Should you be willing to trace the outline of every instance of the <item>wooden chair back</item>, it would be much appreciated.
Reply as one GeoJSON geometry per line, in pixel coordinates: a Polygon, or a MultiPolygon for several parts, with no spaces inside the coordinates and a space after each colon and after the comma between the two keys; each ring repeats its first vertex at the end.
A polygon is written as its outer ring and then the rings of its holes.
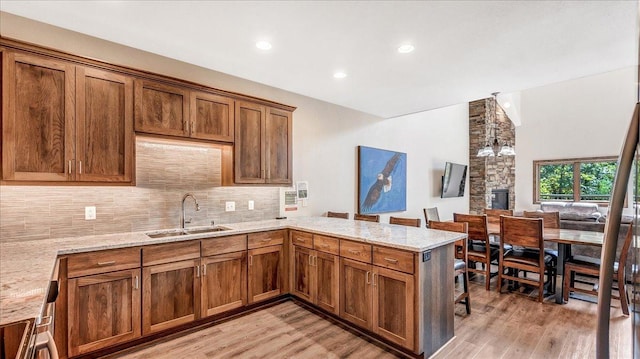
{"type": "Polygon", "coordinates": [[[628,230],[625,239],[625,241],[621,250],[618,262],[619,264],[618,271],[623,277],[626,269],[627,260],[630,247],[632,242],[633,236],[633,225],[629,224],[628,230]]]}
{"type": "Polygon", "coordinates": [[[336,218],[349,219],[349,213],[347,212],[334,212],[328,211],[327,213],[327,217],[336,218]]]}
{"type": "Polygon", "coordinates": [[[530,218],[507,216],[501,216],[500,240],[501,246],[507,243],[516,246],[539,249],[544,254],[543,239],[543,219],[539,218],[530,218]]]}
{"type": "Polygon", "coordinates": [[[421,225],[421,219],[419,218],[412,218],[396,217],[390,216],[389,223],[392,224],[402,225],[407,226],[420,227],[421,225]]]}
{"type": "Polygon", "coordinates": [[[486,215],[478,215],[466,214],[454,213],[454,222],[464,222],[468,224],[468,238],[471,240],[475,240],[479,241],[488,242],[489,238],[487,228],[488,224],[486,215]]]}
{"type": "Polygon", "coordinates": [[[513,216],[513,210],[497,209],[491,209],[487,208],[483,210],[487,216],[488,220],[489,223],[494,224],[500,224],[500,216],[513,216]]]}
{"type": "Polygon", "coordinates": [[[375,215],[357,214],[358,213],[354,214],[354,220],[368,221],[371,222],[378,222],[378,224],[380,220],[380,216],[379,215],[375,215]]]}
{"type": "MultiPolygon", "coordinates": [[[[468,233],[468,223],[464,222],[451,222],[429,221],[429,228],[431,229],[448,231],[462,233],[468,233]]],[[[467,247],[465,243],[467,239],[460,239],[454,243],[455,249],[455,258],[465,260],[466,262],[467,256],[467,247]]]]}
{"type": "Polygon", "coordinates": [[[423,208],[424,215],[425,219],[425,223],[427,227],[429,226],[429,222],[432,221],[440,221],[439,215],[437,207],[434,207],[430,208],[423,208]]]}
{"type": "Polygon", "coordinates": [[[551,228],[556,229],[560,228],[560,221],[559,212],[546,212],[528,211],[524,211],[522,215],[526,218],[543,218],[543,224],[544,228],[551,228]]]}

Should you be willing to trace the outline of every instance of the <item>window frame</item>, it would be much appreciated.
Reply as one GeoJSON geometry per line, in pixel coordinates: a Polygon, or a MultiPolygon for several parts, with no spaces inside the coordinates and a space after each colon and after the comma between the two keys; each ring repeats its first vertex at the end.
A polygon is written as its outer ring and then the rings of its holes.
{"type": "Polygon", "coordinates": [[[608,206],[609,201],[587,200],[581,200],[580,169],[582,163],[607,162],[617,162],[618,158],[617,156],[605,156],[601,157],[570,158],[566,159],[540,160],[533,160],[533,196],[534,204],[539,204],[542,202],[554,201],[561,202],[574,202],[595,203],[604,206],[608,206]],[[560,164],[572,164],[573,168],[573,199],[569,200],[557,199],[541,200],[539,187],[540,183],[540,167],[543,165],[558,165],[560,164]]]}

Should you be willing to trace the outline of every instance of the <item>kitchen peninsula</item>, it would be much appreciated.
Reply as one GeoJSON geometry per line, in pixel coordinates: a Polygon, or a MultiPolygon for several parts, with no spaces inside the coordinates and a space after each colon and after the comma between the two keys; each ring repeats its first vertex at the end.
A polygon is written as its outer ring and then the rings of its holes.
{"type": "Polygon", "coordinates": [[[57,303],[55,325],[67,327],[61,337],[56,329],[56,340],[62,357],[74,357],[153,335],[190,322],[198,324],[250,307],[255,308],[258,303],[292,295],[315,308],[413,356],[430,356],[453,337],[453,242],[463,236],[456,233],[384,224],[319,217],[285,220],[272,220],[225,224],[226,229],[218,232],[152,238],[143,232],[125,233],[56,239],[43,246],[41,241],[2,243],[0,249],[0,277],[3,281],[0,296],[0,325],[41,318],[51,278],[60,280],[60,294],[57,303]],[[107,279],[121,281],[117,286],[127,293],[129,302],[111,310],[120,316],[131,315],[129,319],[98,318],[96,323],[85,313],[77,313],[92,305],[74,294],[97,295],[89,286],[108,283],[107,279]],[[171,277],[172,270],[184,285],[184,275],[191,274],[194,284],[182,289],[192,294],[193,301],[179,313],[158,313],[154,310],[163,299],[176,300],[151,285],[171,277]],[[90,334],[91,330],[106,324],[105,320],[132,323],[118,328],[123,332],[90,334]],[[221,273],[235,273],[231,284],[221,273]],[[220,294],[214,298],[216,292],[225,291],[226,303],[220,294]],[[109,253],[118,254],[109,259],[109,253]]]}

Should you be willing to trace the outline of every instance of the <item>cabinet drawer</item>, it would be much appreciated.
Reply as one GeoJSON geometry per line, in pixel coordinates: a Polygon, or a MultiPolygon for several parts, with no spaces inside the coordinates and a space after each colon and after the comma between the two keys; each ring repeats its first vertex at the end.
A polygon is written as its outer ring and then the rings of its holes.
{"type": "Polygon", "coordinates": [[[140,247],[128,248],[100,251],[72,255],[68,257],[68,276],[69,278],[117,271],[138,268],[140,267],[140,247]]]}
{"type": "Polygon", "coordinates": [[[250,234],[248,236],[248,248],[251,249],[269,246],[283,244],[286,233],[286,230],[282,230],[280,231],[273,231],[265,232],[250,234]]]}
{"type": "Polygon", "coordinates": [[[339,255],[340,251],[339,250],[339,239],[320,235],[314,235],[314,249],[324,252],[329,253],[336,255],[339,255]]]}
{"type": "Polygon", "coordinates": [[[202,255],[203,257],[215,255],[235,252],[242,251],[247,249],[247,235],[236,235],[238,236],[233,236],[214,238],[202,240],[202,255]]]}
{"type": "Polygon", "coordinates": [[[341,240],[340,243],[340,256],[347,258],[353,259],[362,262],[371,263],[371,254],[372,246],[364,243],[341,240]]]}
{"type": "Polygon", "coordinates": [[[379,266],[384,267],[411,274],[414,274],[414,253],[390,248],[374,246],[373,249],[373,264],[379,266]]]}
{"type": "Polygon", "coordinates": [[[200,257],[200,241],[189,241],[185,242],[178,242],[174,243],[143,247],[142,254],[143,266],[147,266],[168,263],[191,259],[195,259],[200,257]]]}
{"type": "Polygon", "coordinates": [[[291,238],[292,244],[304,247],[311,249],[313,249],[313,235],[309,233],[297,231],[292,231],[291,234],[291,238]]]}

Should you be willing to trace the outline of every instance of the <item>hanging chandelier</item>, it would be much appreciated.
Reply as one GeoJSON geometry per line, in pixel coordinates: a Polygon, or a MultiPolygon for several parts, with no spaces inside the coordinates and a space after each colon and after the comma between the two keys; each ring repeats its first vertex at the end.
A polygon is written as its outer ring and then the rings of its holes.
{"type": "Polygon", "coordinates": [[[497,108],[498,104],[497,100],[497,96],[499,92],[492,93],[494,100],[494,119],[490,129],[489,134],[493,129],[493,143],[491,144],[488,136],[485,146],[480,149],[477,154],[477,157],[486,157],[505,156],[513,156],[516,154],[514,148],[510,142],[505,142],[501,147],[498,141],[496,132],[497,122],[497,108]]]}

